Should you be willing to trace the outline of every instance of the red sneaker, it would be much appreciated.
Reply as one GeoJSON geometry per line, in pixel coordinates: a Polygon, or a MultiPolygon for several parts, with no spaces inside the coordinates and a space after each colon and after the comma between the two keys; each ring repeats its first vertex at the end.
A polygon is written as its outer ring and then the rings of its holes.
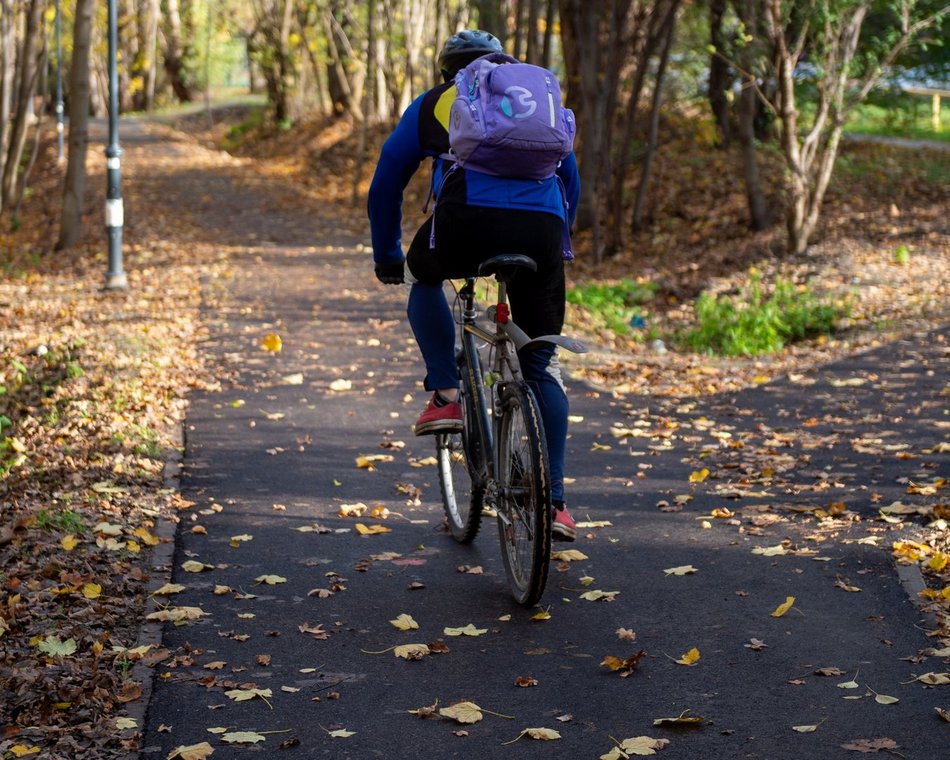
{"type": "Polygon", "coordinates": [[[414,432],[417,436],[429,434],[461,432],[463,428],[463,414],[461,404],[455,400],[440,407],[434,403],[435,395],[434,393],[421,416],[417,420],[414,426],[414,432]]]}
{"type": "Polygon", "coordinates": [[[552,533],[552,539],[556,541],[574,541],[576,537],[576,524],[565,506],[560,507],[552,507],[553,514],[552,533]]]}

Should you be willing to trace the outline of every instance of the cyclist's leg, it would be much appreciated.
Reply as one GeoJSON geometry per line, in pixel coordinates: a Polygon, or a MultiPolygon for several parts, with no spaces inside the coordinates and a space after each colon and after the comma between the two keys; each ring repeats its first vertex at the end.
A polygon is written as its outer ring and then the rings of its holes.
{"type": "Polygon", "coordinates": [[[439,390],[447,396],[453,395],[447,391],[457,389],[458,375],[455,357],[455,324],[440,281],[436,284],[417,282],[411,286],[407,309],[408,319],[426,365],[425,389],[432,391],[439,390]]]}

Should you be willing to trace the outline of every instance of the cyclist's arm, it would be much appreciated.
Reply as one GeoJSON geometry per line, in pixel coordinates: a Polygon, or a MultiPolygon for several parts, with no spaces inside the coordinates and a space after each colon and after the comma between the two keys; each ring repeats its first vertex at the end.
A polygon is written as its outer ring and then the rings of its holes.
{"type": "Polygon", "coordinates": [[[418,126],[421,96],[408,107],[394,131],[383,146],[368,196],[368,212],[370,220],[374,260],[377,265],[402,261],[401,230],[403,192],[425,155],[420,146],[418,126]]]}
{"type": "Polygon", "coordinates": [[[576,161],[575,154],[572,152],[562,161],[557,171],[557,173],[563,183],[565,191],[565,197],[568,203],[569,214],[568,225],[573,226],[577,210],[580,190],[580,183],[578,169],[576,161]]]}

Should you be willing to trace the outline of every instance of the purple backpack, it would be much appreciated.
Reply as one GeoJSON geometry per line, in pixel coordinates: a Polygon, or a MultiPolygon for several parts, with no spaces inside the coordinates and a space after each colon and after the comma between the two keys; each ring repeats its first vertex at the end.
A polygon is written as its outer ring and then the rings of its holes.
{"type": "Polygon", "coordinates": [[[561,161],[572,152],[575,129],[574,112],[562,106],[560,86],[554,74],[541,67],[524,63],[499,52],[478,58],[460,70],[454,80],[458,94],[451,108],[448,132],[452,157],[462,166],[493,175],[512,178],[540,180],[552,177],[561,161]]]}

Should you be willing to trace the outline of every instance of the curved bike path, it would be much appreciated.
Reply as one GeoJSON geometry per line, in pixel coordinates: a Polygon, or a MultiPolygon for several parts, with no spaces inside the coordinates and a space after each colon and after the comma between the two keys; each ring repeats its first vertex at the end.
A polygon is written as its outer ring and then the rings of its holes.
{"type": "Polygon", "coordinates": [[[661,758],[832,758],[857,756],[839,745],[857,740],[892,740],[900,757],[947,758],[947,730],[933,708],[950,708],[950,687],[911,682],[917,674],[950,671],[944,659],[924,656],[929,622],[910,602],[886,547],[901,534],[886,523],[851,520],[892,502],[932,506],[946,491],[909,496],[906,484],[947,476],[948,456],[935,447],[946,439],[947,331],[919,336],[854,359],[740,393],[697,399],[617,398],[571,382],[570,503],[577,518],[610,525],[582,529],[574,547],[588,558],[554,565],[541,607],[523,610],[508,597],[494,524],[486,523],[472,546],[457,546],[442,529],[431,439],[415,439],[408,429],[424,402],[420,364],[404,315],[404,291],[375,283],[365,235],[346,234],[332,212],[281,202],[289,190],[242,167],[194,170],[189,157],[195,146],[144,129],[124,139],[128,162],[157,167],[149,179],[153,199],[187,211],[232,264],[229,277],[204,282],[209,352],[221,365],[221,390],[193,394],[185,432],[182,497],[195,505],[181,512],[171,580],[187,588],[155,602],[201,608],[201,618],[163,630],[168,657],[156,665],[140,756],[166,758],[174,748],[208,741],[217,757],[400,758],[596,758],[611,751],[615,740],[645,735],[668,741],[661,758]],[[483,707],[483,719],[471,725],[407,712],[464,701],[483,707]],[[393,655],[396,645],[439,642],[441,651],[413,662],[393,655]],[[606,655],[624,659],[646,652],[629,678],[600,666],[606,655]],[[822,524],[804,510],[840,503],[850,510],[822,524]],[[704,720],[680,729],[654,726],[655,719],[685,714],[704,720]],[[519,735],[527,728],[553,728],[561,737],[547,741],[519,735]],[[266,353],[259,342],[272,331],[284,340],[280,354],[266,353]],[[258,732],[256,743],[226,743],[222,732],[258,732]],[[405,612],[419,628],[402,632],[389,622],[405,612]],[[344,505],[366,504],[361,519],[338,516],[344,505]],[[449,636],[444,629],[471,625],[482,634],[449,636]],[[611,601],[582,599],[587,591],[617,592],[611,601]],[[675,662],[695,646],[701,657],[689,666],[675,662]],[[238,702],[229,691],[270,690],[238,702]],[[363,469],[356,460],[377,454],[388,458],[363,469]],[[771,615],[791,595],[795,605],[780,618],[771,615]],[[389,531],[360,536],[356,522],[389,531]],[[188,560],[208,566],[197,574],[181,568],[188,560]],[[785,554],[751,552],[783,543],[785,554]],[[897,697],[895,705],[875,702],[874,693],[897,697]],[[706,517],[719,507],[734,512],[731,518],[706,517]],[[682,576],[667,570],[688,565],[697,571],[682,576]]]}

